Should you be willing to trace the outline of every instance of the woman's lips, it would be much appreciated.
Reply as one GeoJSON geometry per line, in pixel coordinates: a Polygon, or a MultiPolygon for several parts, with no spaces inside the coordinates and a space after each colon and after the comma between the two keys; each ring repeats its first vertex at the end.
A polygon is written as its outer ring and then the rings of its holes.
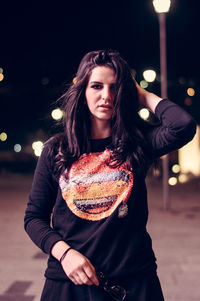
{"type": "Polygon", "coordinates": [[[105,111],[109,110],[112,110],[113,109],[112,106],[106,105],[102,105],[98,107],[102,109],[103,110],[107,110],[105,111]]]}

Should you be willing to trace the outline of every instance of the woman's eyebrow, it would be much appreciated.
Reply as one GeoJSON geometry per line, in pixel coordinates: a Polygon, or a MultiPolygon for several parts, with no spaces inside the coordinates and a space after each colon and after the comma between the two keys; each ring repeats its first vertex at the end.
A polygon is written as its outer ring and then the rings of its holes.
{"type": "Polygon", "coordinates": [[[102,84],[102,82],[96,81],[91,81],[90,84],[92,83],[93,85],[93,83],[98,84],[102,84]]]}
{"type": "MultiPolygon", "coordinates": [[[[103,82],[97,81],[93,81],[89,82],[89,84],[103,84],[103,82]]],[[[114,82],[112,83],[109,84],[111,85],[115,85],[117,83],[114,82]]]]}

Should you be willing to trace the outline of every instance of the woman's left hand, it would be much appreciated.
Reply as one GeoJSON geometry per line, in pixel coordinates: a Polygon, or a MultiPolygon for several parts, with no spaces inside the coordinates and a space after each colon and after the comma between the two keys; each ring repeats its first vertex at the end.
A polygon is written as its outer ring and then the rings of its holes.
{"type": "Polygon", "coordinates": [[[95,269],[89,259],[79,252],[73,249],[70,249],[69,251],[62,261],[62,265],[63,269],[70,280],[76,285],[84,285],[82,284],[89,285],[99,285],[98,277],[97,277],[95,269]]]}

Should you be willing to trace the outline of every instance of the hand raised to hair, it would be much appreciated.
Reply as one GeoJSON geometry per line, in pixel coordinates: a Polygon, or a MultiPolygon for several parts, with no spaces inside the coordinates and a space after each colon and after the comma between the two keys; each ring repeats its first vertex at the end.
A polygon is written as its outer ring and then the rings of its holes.
{"type": "Polygon", "coordinates": [[[135,79],[134,80],[135,84],[137,89],[139,101],[139,105],[140,103],[141,107],[145,107],[146,103],[145,104],[145,99],[148,92],[139,85],[135,79]]]}
{"type": "Polygon", "coordinates": [[[71,249],[64,258],[61,263],[64,271],[70,280],[76,285],[81,285],[85,284],[87,285],[91,285],[96,284],[94,285],[99,285],[99,283],[95,270],[94,266],[91,263],[88,258],[87,258],[79,252],[73,249],[71,249]]]}
{"type": "Polygon", "coordinates": [[[147,108],[154,113],[155,113],[155,109],[158,104],[162,99],[162,98],[153,93],[149,92],[141,87],[136,81],[135,79],[134,79],[136,86],[138,94],[139,102],[140,106],[143,107],[147,108]]]}

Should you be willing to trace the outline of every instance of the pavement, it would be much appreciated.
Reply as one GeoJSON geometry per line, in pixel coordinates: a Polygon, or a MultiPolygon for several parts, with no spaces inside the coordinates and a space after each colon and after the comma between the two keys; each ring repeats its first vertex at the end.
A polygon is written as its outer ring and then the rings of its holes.
{"type": "MultiPolygon", "coordinates": [[[[196,178],[185,184],[179,184],[170,188],[171,209],[167,211],[163,210],[162,191],[162,184],[161,179],[148,176],[147,181],[149,200],[149,216],[148,229],[153,241],[153,248],[157,257],[158,269],[158,273],[161,283],[166,301],[200,301],[200,178],[196,178]]],[[[32,174],[9,174],[5,173],[0,175],[0,286],[0,301],[39,301],[41,292],[44,282],[44,271],[46,267],[47,255],[43,254],[32,242],[24,231],[23,224],[24,212],[32,179],[32,174]]]]}

